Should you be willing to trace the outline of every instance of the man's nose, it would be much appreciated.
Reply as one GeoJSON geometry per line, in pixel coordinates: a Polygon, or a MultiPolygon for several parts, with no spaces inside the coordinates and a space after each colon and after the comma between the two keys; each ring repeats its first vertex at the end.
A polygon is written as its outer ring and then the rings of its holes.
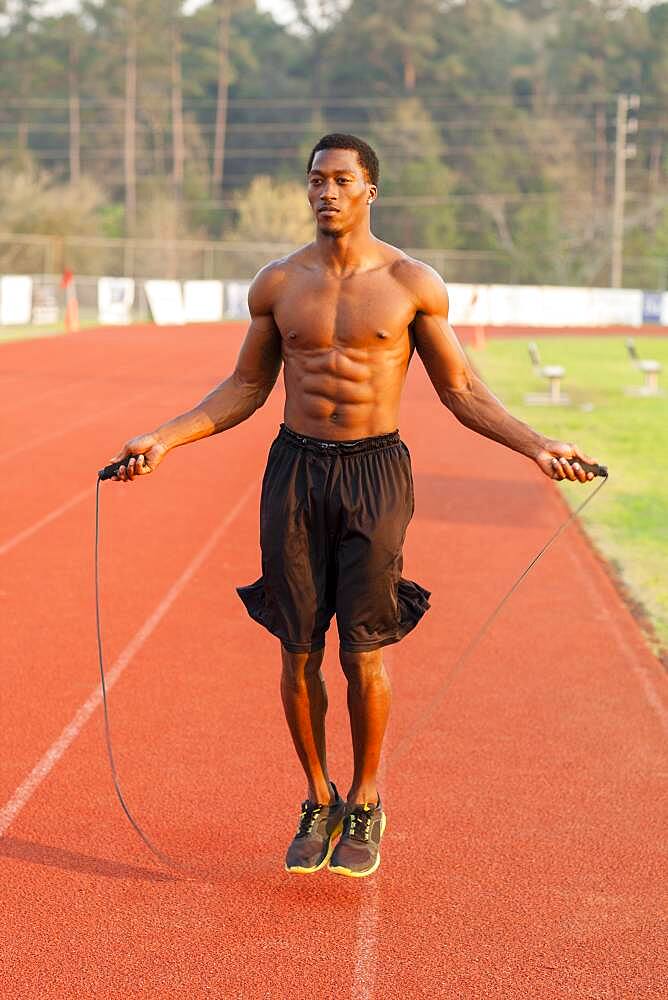
{"type": "Polygon", "coordinates": [[[327,181],[323,186],[320,196],[322,201],[325,201],[329,202],[336,199],[338,192],[336,184],[332,181],[327,181]]]}

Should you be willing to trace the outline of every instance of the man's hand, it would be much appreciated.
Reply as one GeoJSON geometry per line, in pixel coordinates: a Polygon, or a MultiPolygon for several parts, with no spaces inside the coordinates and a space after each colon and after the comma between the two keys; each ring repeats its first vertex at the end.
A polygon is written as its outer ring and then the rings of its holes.
{"type": "Polygon", "coordinates": [[[590,464],[596,464],[594,459],[587,456],[575,445],[557,441],[548,440],[535,457],[536,462],[540,468],[549,478],[559,481],[566,479],[583,483],[593,480],[594,476],[591,472],[586,472],[578,463],[578,459],[590,464]]]}
{"type": "Polygon", "coordinates": [[[112,462],[123,462],[119,470],[119,474],[113,477],[114,481],[132,482],[135,477],[153,472],[157,466],[161,462],[168,450],[165,444],[154,434],[139,435],[127,442],[113,458],[112,462]]]}

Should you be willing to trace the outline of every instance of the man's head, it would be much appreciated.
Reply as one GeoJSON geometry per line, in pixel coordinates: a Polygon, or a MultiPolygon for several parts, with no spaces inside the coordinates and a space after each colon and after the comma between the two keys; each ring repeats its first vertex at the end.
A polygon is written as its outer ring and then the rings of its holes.
{"type": "Polygon", "coordinates": [[[352,135],[334,133],[322,137],[313,149],[307,165],[308,183],[308,197],[320,231],[328,235],[340,235],[353,229],[369,217],[369,207],[376,197],[379,171],[378,159],[373,149],[364,141],[352,135]]]}

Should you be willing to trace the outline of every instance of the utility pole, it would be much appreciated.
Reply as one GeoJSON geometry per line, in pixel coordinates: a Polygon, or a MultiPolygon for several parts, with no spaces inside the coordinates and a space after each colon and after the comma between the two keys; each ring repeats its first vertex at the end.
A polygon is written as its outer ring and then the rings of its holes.
{"type": "Polygon", "coordinates": [[[614,189],[612,233],[611,287],[618,288],[622,286],[623,268],[623,249],[624,217],[626,190],[626,160],[636,156],[636,146],[627,142],[628,136],[638,131],[638,120],[636,116],[629,118],[629,111],[637,111],[639,104],[639,95],[619,95],[617,101],[614,189]]]}
{"type": "Polygon", "coordinates": [[[178,8],[172,12],[171,33],[171,78],[173,171],[172,175],[175,198],[178,200],[182,197],[183,189],[185,149],[184,140],[182,71],[181,66],[182,45],[180,17],[180,9],[178,8]]]}
{"type": "Polygon", "coordinates": [[[218,79],[213,164],[211,183],[212,198],[222,197],[222,192],[226,135],[229,80],[229,60],[231,0],[220,0],[219,7],[218,66],[218,79]]]}
{"type": "Polygon", "coordinates": [[[125,214],[125,235],[133,238],[136,234],[137,201],[136,196],[136,131],[137,77],[137,0],[133,0],[126,8],[126,41],[124,131],[125,214]]]}
{"type": "Polygon", "coordinates": [[[68,42],[68,71],[69,93],[69,180],[71,184],[79,184],[81,176],[80,99],[79,64],[79,39],[76,33],[79,27],[75,24],[70,24],[70,36],[68,42]]]}

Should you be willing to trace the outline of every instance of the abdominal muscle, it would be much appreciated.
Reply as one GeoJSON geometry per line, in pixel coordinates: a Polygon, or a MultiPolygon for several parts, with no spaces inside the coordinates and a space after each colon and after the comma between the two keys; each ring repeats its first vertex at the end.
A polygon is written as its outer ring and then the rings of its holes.
{"type": "Polygon", "coordinates": [[[284,354],[284,376],[286,395],[284,418],[286,425],[298,433],[327,440],[351,440],[390,433],[397,429],[400,398],[407,367],[406,351],[391,347],[372,351],[347,349],[334,346],[313,350],[289,351],[284,354]]]}

